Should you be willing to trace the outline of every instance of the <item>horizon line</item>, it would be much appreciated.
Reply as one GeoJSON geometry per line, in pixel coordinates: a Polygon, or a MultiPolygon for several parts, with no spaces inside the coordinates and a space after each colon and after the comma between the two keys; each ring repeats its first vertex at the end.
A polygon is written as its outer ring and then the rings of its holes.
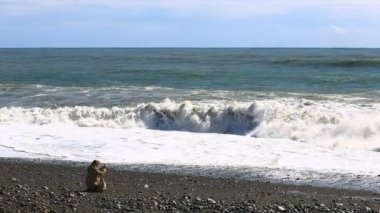
{"type": "Polygon", "coordinates": [[[307,47],[287,46],[261,46],[243,47],[235,46],[217,47],[209,46],[211,47],[193,46],[195,47],[187,46],[154,46],[150,47],[142,46],[66,46],[68,47],[62,46],[32,46],[30,47],[0,47],[0,49],[379,49],[380,47],[338,47],[340,46],[334,47],[315,47],[311,46],[307,47]]]}

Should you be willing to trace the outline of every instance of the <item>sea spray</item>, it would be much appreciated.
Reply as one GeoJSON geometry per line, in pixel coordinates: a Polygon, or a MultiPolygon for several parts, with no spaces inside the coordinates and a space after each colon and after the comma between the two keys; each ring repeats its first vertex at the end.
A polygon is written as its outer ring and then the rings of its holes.
{"type": "Polygon", "coordinates": [[[263,100],[251,102],[232,102],[228,105],[213,102],[209,103],[201,102],[176,102],[169,99],[155,103],[142,103],[132,107],[122,107],[100,108],[85,106],[49,108],[38,108],[4,107],[0,109],[0,123],[14,123],[44,125],[55,124],[62,124],[83,127],[130,128],[142,128],[162,130],[171,130],[208,133],[216,133],[245,135],[258,138],[271,138],[288,139],[310,143],[317,143],[324,146],[337,147],[335,146],[365,149],[375,149],[380,147],[377,142],[380,137],[380,118],[379,107],[376,103],[366,107],[353,104],[345,104],[337,102],[325,101],[319,102],[294,99],[263,100]]]}

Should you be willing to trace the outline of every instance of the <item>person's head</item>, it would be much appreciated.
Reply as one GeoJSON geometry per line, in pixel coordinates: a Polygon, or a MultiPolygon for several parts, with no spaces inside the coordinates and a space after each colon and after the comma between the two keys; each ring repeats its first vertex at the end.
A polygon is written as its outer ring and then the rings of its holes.
{"type": "Polygon", "coordinates": [[[91,167],[92,166],[96,167],[100,165],[100,161],[99,160],[95,160],[91,163],[91,167]]]}

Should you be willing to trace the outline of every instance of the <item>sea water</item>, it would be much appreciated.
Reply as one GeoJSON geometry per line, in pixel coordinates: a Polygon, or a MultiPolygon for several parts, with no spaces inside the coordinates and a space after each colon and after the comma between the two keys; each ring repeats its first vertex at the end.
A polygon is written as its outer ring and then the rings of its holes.
{"type": "Polygon", "coordinates": [[[232,177],[248,179],[265,179],[379,191],[380,184],[380,49],[181,49],[135,49],[127,48],[105,49],[0,49],[0,157],[38,158],[52,160],[88,161],[96,159],[130,169],[232,177]]]}

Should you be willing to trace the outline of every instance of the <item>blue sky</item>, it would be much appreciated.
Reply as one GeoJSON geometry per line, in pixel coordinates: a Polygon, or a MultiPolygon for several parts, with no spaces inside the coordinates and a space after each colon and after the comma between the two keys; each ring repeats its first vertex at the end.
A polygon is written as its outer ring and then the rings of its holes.
{"type": "Polygon", "coordinates": [[[380,47],[380,0],[222,0],[47,0],[0,0],[0,47],[380,47]]]}

